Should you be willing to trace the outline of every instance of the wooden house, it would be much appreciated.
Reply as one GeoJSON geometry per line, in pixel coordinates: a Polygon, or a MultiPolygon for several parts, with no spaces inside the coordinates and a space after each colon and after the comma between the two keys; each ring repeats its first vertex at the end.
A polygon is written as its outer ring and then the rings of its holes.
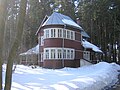
{"type": "MultiPolygon", "coordinates": [[[[72,67],[76,67],[74,68],[80,67],[80,60],[87,56],[88,58],[86,59],[90,59],[90,53],[91,48],[85,47],[83,43],[84,43],[83,38],[89,38],[89,37],[86,32],[85,32],[81,26],[80,26],[69,17],[65,15],[55,12],[50,16],[45,18],[41,24],[36,34],[38,35],[38,41],[40,50],[39,59],[39,65],[45,68],[55,68],[72,67]],[[89,48],[90,50],[88,50],[89,48]]],[[[99,50],[98,47],[97,49],[99,50]]],[[[101,50],[100,51],[101,53],[101,50]]]]}

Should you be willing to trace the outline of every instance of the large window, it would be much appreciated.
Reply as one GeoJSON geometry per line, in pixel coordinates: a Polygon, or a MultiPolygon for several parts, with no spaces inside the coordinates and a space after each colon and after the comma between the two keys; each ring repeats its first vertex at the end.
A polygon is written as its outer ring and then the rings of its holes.
{"type": "Polygon", "coordinates": [[[61,38],[65,37],[63,38],[68,39],[75,40],[74,36],[75,38],[75,32],[67,29],[57,28],[50,28],[48,29],[44,29],[44,34],[45,38],[61,38]]]}
{"type": "Polygon", "coordinates": [[[44,59],[74,59],[74,49],[67,48],[61,49],[63,48],[45,48],[44,51],[44,59]]]}
{"type": "Polygon", "coordinates": [[[70,39],[70,32],[71,31],[67,30],[67,38],[70,39]]]}

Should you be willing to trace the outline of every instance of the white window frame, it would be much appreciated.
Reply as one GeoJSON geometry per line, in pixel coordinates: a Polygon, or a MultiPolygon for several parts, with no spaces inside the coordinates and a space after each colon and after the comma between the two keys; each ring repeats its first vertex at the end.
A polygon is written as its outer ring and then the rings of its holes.
{"type": "Polygon", "coordinates": [[[46,38],[63,38],[64,37],[65,39],[75,40],[75,31],[69,30],[68,29],[63,29],[63,28],[49,28],[49,29],[44,29],[44,36],[46,40],[46,38]],[[71,33],[73,33],[71,34],[71,33]],[[72,35],[72,36],[71,35],[72,35]]]}
{"type": "Polygon", "coordinates": [[[57,51],[56,55],[57,53],[57,58],[60,59],[62,58],[62,49],[56,49],[57,51]]]}
{"type": "Polygon", "coordinates": [[[41,62],[43,62],[43,52],[41,52],[41,62]]]}
{"type": "Polygon", "coordinates": [[[73,60],[75,55],[75,50],[70,48],[63,48],[65,49],[61,48],[44,48],[44,59],[61,59],[59,60],[66,59],[73,60]],[[49,53],[46,53],[46,51],[47,49],[49,53]],[[68,51],[69,51],[69,52],[68,53],[68,51]],[[71,54],[72,54],[72,55],[71,56],[71,54]],[[47,55],[47,56],[46,57],[46,55],[47,55]]]}
{"type": "Polygon", "coordinates": [[[56,58],[56,50],[54,49],[48,49],[50,50],[50,55],[51,57],[49,58],[54,59],[56,58]]]}
{"type": "Polygon", "coordinates": [[[41,36],[40,41],[40,45],[43,46],[44,44],[44,36],[41,36]]]}
{"type": "Polygon", "coordinates": [[[50,56],[49,50],[46,49],[44,53],[45,58],[48,59],[49,59],[49,54],[50,56]],[[46,52],[47,51],[49,52],[46,52]]]}
{"type": "Polygon", "coordinates": [[[67,32],[67,39],[70,39],[71,38],[70,33],[71,33],[68,29],[67,32]]]}
{"type": "Polygon", "coordinates": [[[83,58],[87,60],[90,60],[90,51],[84,51],[83,54],[83,58]]]}

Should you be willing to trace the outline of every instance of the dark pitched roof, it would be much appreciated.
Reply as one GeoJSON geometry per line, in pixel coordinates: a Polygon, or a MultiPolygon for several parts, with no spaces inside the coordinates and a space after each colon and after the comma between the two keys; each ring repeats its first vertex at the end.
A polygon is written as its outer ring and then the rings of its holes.
{"type": "MultiPolygon", "coordinates": [[[[85,37],[89,38],[88,34],[83,30],[81,26],[80,26],[69,17],[65,15],[55,12],[50,16],[49,16],[47,20],[43,23],[42,24],[40,27],[42,27],[48,25],[67,25],[72,26],[81,30],[81,34],[85,37]]],[[[38,34],[38,31],[37,32],[38,34]]]]}
{"type": "Polygon", "coordinates": [[[53,25],[57,24],[58,26],[58,24],[63,25],[68,25],[76,27],[81,29],[83,28],[76,23],[69,17],[65,15],[55,12],[43,23],[42,27],[43,26],[48,25],[53,25]]]}

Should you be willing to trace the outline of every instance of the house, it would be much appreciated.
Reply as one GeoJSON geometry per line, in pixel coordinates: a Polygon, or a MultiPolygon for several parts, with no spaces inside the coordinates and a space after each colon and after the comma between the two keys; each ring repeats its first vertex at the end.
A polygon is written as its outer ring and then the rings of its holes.
{"type": "Polygon", "coordinates": [[[30,49],[23,53],[20,53],[19,60],[20,58],[20,63],[19,61],[20,64],[29,65],[37,65],[38,63],[39,49],[39,44],[34,47],[30,49]]]}
{"type": "Polygon", "coordinates": [[[39,65],[45,68],[58,68],[69,67],[73,67],[75,68],[80,67],[80,60],[84,59],[89,61],[90,59],[90,52],[92,51],[96,52],[96,51],[101,53],[102,52],[98,47],[94,45],[95,46],[93,49],[92,45],[90,48],[88,44],[92,44],[82,38],[89,38],[88,34],[84,31],[82,27],[80,26],[69,17],[65,15],[55,12],[50,16],[49,17],[45,17],[38,30],[36,33],[38,36],[38,41],[40,50],[38,51],[40,52],[39,57],[39,65]]]}

